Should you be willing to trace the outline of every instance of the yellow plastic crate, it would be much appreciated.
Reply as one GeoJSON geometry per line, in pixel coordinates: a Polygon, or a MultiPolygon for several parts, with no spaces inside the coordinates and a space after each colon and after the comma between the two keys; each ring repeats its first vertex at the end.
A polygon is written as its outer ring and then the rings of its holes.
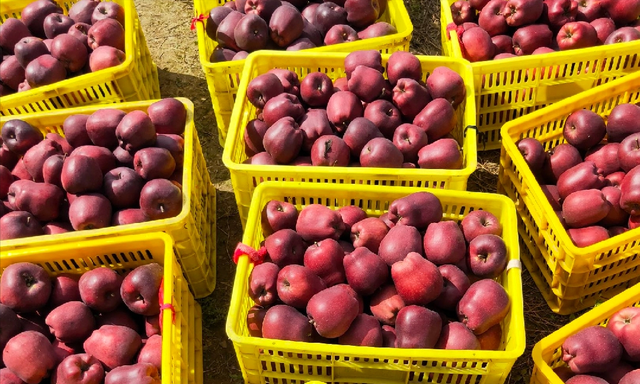
{"type": "MultiPolygon", "coordinates": [[[[500,149],[500,128],[505,123],[534,111],[623,76],[640,70],[640,41],[625,43],[501,60],[472,63],[476,91],[477,109],[478,142],[480,150],[500,149]],[[545,72],[542,68],[552,67],[545,72]]],[[[443,54],[450,57],[463,58],[459,42],[454,31],[447,33],[446,28],[453,20],[450,7],[456,0],[441,0],[441,35],[443,54]]]]}
{"type": "MultiPolygon", "coordinates": [[[[218,44],[207,36],[205,29],[205,22],[196,22],[200,61],[207,80],[217,124],[220,145],[224,146],[230,123],[234,102],[239,91],[241,77],[246,60],[231,61],[219,63],[211,63],[209,59],[213,51],[218,44]]],[[[391,35],[335,45],[319,47],[307,50],[316,53],[315,58],[326,52],[351,52],[361,50],[376,49],[383,53],[391,53],[399,50],[408,51],[413,29],[410,17],[402,0],[388,0],[387,9],[384,14],[379,17],[378,21],[388,22],[396,27],[397,33],[391,35]]],[[[210,10],[215,7],[224,5],[228,0],[194,0],[194,16],[208,15],[210,10]]]]}
{"type": "MultiPolygon", "coordinates": [[[[335,383],[398,384],[432,382],[453,383],[499,384],[505,381],[516,359],[525,351],[525,336],[521,273],[519,267],[506,270],[498,279],[509,293],[512,308],[502,323],[503,337],[500,351],[455,351],[451,350],[378,348],[274,340],[251,337],[246,327],[246,314],[254,304],[248,293],[248,280],[252,267],[245,255],[238,263],[226,328],[228,337],[232,340],[245,382],[252,384],[272,382],[303,383],[314,380],[335,383]]],[[[309,204],[321,204],[334,209],[350,205],[360,206],[370,216],[381,216],[394,200],[425,189],[419,188],[381,187],[371,188],[367,186],[270,182],[262,184],[256,189],[242,243],[258,249],[264,238],[261,226],[261,210],[272,199],[290,202],[300,209],[309,204]]],[[[434,189],[429,191],[439,198],[443,206],[444,218],[458,222],[472,210],[484,209],[499,217],[510,260],[519,261],[519,248],[516,227],[516,214],[513,203],[503,196],[478,193],[434,189]]]]}
{"type": "Polygon", "coordinates": [[[503,148],[501,153],[499,177],[499,190],[515,201],[519,216],[519,232],[530,254],[522,256],[527,268],[537,272],[536,282],[552,310],[561,314],[569,314],[592,306],[599,300],[604,299],[640,281],[640,229],[636,229],[588,247],[578,247],[573,244],[516,145],[517,141],[524,138],[535,138],[543,144],[546,150],[565,142],[562,132],[566,118],[574,111],[584,108],[594,111],[606,119],[613,108],[619,104],[640,102],[640,72],[580,94],[505,124],[501,131],[503,148]]]}
{"type": "MultiPolygon", "coordinates": [[[[223,153],[223,161],[230,173],[237,204],[243,226],[246,222],[252,194],[255,187],[263,181],[301,181],[317,183],[380,185],[405,186],[445,189],[466,190],[468,177],[475,171],[477,164],[477,148],[475,131],[467,135],[467,128],[475,127],[475,112],[474,95],[471,80],[471,69],[466,61],[451,58],[418,56],[422,64],[424,78],[436,67],[445,66],[459,73],[464,78],[467,93],[465,101],[457,108],[458,124],[452,133],[463,149],[463,168],[455,170],[367,168],[363,167],[321,167],[269,166],[242,164],[247,158],[245,152],[244,131],[247,123],[257,116],[258,111],[246,98],[247,86],[251,80],[273,68],[285,68],[296,72],[300,78],[314,71],[324,71],[332,80],[345,76],[343,63],[347,53],[316,54],[311,52],[285,53],[271,51],[252,54],[244,71],[238,94],[227,141],[223,153]]],[[[383,55],[382,60],[384,66],[390,55],[383,55]]]]}
{"type": "Polygon", "coordinates": [[[568,337],[587,327],[598,325],[605,325],[612,316],[618,311],[624,308],[631,307],[640,307],[640,283],[630,288],[603,304],[595,308],[538,342],[534,347],[532,355],[535,364],[531,379],[530,384],[561,384],[565,383],[552,371],[557,367],[565,365],[562,359],[562,355],[561,346],[568,337]]]}
{"type": "MultiPolygon", "coordinates": [[[[2,241],[0,245],[0,251],[21,249],[93,238],[117,237],[128,234],[145,233],[160,231],[168,233],[174,240],[177,257],[196,298],[207,296],[214,290],[216,274],[216,191],[211,182],[202,150],[198,138],[193,118],[193,104],[188,99],[178,98],[187,108],[187,119],[184,135],[183,205],[181,213],[176,217],[142,223],[88,230],[2,241]]],[[[102,104],[71,109],[10,117],[0,117],[0,128],[8,120],[18,118],[31,124],[45,134],[51,132],[63,134],[62,124],[68,116],[76,114],[89,114],[106,107],[102,104]]],[[[110,105],[109,108],[115,108],[128,112],[134,110],[146,111],[153,101],[134,102],[110,105]]]]}
{"type": "MultiPolygon", "coordinates": [[[[125,61],[118,66],[64,80],[53,84],[2,97],[0,105],[0,116],[8,116],[43,112],[91,104],[103,104],[154,99],[160,98],[160,94],[157,70],[152,60],[134,4],[133,0],[110,0],[123,6],[125,13],[125,61]]],[[[10,17],[19,18],[22,9],[34,0],[5,0],[0,3],[0,24],[10,17]]],[[[54,0],[67,14],[70,7],[79,0],[54,0]]]]}
{"type": "MultiPolygon", "coordinates": [[[[567,314],[591,307],[608,300],[624,291],[629,287],[634,285],[640,283],[640,277],[636,277],[629,280],[625,280],[621,279],[603,289],[599,286],[612,279],[606,276],[592,283],[587,284],[583,294],[575,296],[575,298],[558,297],[549,282],[554,282],[554,276],[545,260],[539,253],[535,256],[533,256],[522,236],[520,240],[522,262],[533,279],[541,294],[552,310],[561,314],[567,314]]],[[[623,275],[626,271],[624,269],[614,275],[614,277],[623,275]]],[[[575,287],[561,287],[561,289],[578,290],[575,287]]]]}
{"type": "Polygon", "coordinates": [[[199,384],[203,383],[202,348],[202,319],[201,308],[189,291],[173,252],[173,242],[168,235],[161,233],[148,233],[148,234],[80,241],[63,242],[53,245],[5,251],[0,252],[0,275],[8,265],[20,262],[29,262],[41,265],[52,277],[62,273],[81,274],[93,269],[103,267],[109,268],[123,274],[141,265],[155,262],[164,266],[164,301],[172,305],[174,310],[167,309],[163,311],[162,372],[162,384],[199,384]]]}

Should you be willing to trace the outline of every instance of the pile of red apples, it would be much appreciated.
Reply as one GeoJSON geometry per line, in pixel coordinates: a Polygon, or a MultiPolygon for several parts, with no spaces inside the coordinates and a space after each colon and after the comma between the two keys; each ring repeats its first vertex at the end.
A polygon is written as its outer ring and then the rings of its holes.
{"type": "Polygon", "coordinates": [[[640,40],[640,0],[464,0],[460,0],[450,5],[454,23],[446,27],[447,31],[456,30],[464,58],[474,62],[507,58],[525,55],[533,55],[640,40]]]}
{"type": "Polygon", "coordinates": [[[567,384],[635,384],[640,383],[640,307],[628,307],[620,310],[611,317],[606,326],[594,326],[588,327],[567,338],[562,346],[562,359],[566,364],[554,369],[555,373],[567,384]]]}
{"type": "Polygon", "coordinates": [[[253,79],[248,85],[247,98],[258,110],[258,117],[247,124],[244,131],[245,149],[250,164],[268,165],[331,166],[345,167],[352,166],[394,168],[461,169],[463,161],[460,146],[450,134],[458,124],[457,110],[465,98],[466,91],[462,76],[447,67],[437,67],[428,76],[425,84],[421,62],[412,53],[398,51],[392,54],[386,65],[386,78],[379,51],[370,50],[352,52],[344,60],[345,77],[337,78],[334,83],[324,72],[311,72],[300,81],[296,72],[284,69],[274,69],[253,79]]]}
{"type": "Polygon", "coordinates": [[[73,77],[111,67],[121,64],[126,59],[125,52],[124,8],[114,2],[91,0],[80,0],[69,9],[68,16],[63,15],[63,9],[51,0],[36,0],[22,9],[21,19],[7,18],[0,26],[0,47],[2,51],[2,62],[0,66],[0,96],[25,91],[73,77]]]}
{"type": "Polygon", "coordinates": [[[249,279],[249,294],[256,304],[248,313],[248,329],[252,336],[272,339],[376,347],[403,348],[432,348],[462,350],[496,350],[501,348],[502,334],[501,322],[510,310],[510,299],[504,288],[494,280],[506,269],[508,255],[499,220],[489,212],[481,210],[470,212],[459,225],[455,221],[442,221],[443,209],[438,198],[429,192],[418,192],[396,200],[390,204],[388,212],[379,217],[369,217],[360,207],[348,206],[335,210],[314,203],[298,212],[293,204],[274,200],[269,202],[262,211],[262,227],[266,237],[264,244],[267,256],[265,262],[254,266],[249,279]]]}
{"type": "Polygon", "coordinates": [[[43,235],[102,228],[169,218],[178,215],[182,209],[182,184],[186,111],[181,101],[169,98],[155,102],[148,107],[147,113],[137,110],[126,113],[118,109],[105,108],[88,115],[77,114],[68,117],[63,124],[64,137],[56,133],[43,133],[23,120],[17,119],[7,121],[2,128],[2,146],[0,153],[0,239],[5,240],[43,235]]]}
{"type": "Polygon", "coordinates": [[[0,380],[1,384],[132,384],[137,383],[160,384],[163,327],[161,318],[163,267],[156,263],[139,266],[124,276],[109,268],[98,268],[82,274],[61,274],[52,278],[40,265],[21,261],[6,267],[0,280],[0,322],[2,329],[0,336],[0,350],[2,354],[0,380]]]}
{"type": "Polygon", "coordinates": [[[551,205],[574,243],[580,247],[586,247],[633,229],[640,227],[640,124],[640,106],[632,104],[622,104],[613,108],[606,123],[600,115],[585,109],[574,112],[567,118],[563,130],[563,135],[566,142],[546,151],[536,138],[521,139],[517,145],[551,205]]]}
{"type": "Polygon", "coordinates": [[[216,62],[245,59],[250,52],[262,49],[283,49],[294,51],[354,41],[397,33],[395,26],[385,22],[375,22],[387,9],[387,0],[340,0],[310,3],[306,0],[237,0],[227,2],[223,5],[212,8],[206,21],[205,29],[208,36],[219,44],[210,57],[210,62],[216,62]]]}

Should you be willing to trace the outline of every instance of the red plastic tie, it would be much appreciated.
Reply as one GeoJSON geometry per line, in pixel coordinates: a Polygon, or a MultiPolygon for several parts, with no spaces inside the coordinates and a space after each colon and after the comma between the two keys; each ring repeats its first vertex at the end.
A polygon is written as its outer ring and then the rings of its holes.
{"type": "Polygon", "coordinates": [[[456,31],[457,34],[457,25],[454,23],[449,23],[446,28],[446,36],[448,40],[451,40],[450,33],[448,32],[452,31],[456,31]]]}
{"type": "Polygon", "coordinates": [[[233,255],[233,261],[237,265],[239,257],[244,255],[248,256],[250,260],[254,265],[258,265],[263,263],[264,259],[267,254],[266,248],[262,246],[259,250],[255,250],[255,249],[247,245],[242,243],[238,243],[233,255]]]}
{"type": "Polygon", "coordinates": [[[191,23],[190,29],[193,30],[196,28],[196,23],[199,22],[204,22],[208,17],[209,19],[209,15],[208,15],[201,14],[196,17],[192,18],[191,23]]]}
{"type": "Polygon", "coordinates": [[[165,309],[169,309],[171,311],[172,317],[172,323],[175,324],[175,320],[176,314],[175,309],[173,305],[169,303],[165,304],[161,304],[160,308],[163,312],[165,309]]]}

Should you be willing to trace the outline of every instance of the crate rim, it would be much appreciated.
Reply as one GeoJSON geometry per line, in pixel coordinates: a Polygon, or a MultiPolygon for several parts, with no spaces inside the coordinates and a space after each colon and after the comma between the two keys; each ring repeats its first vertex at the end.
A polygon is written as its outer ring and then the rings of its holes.
{"type": "MultiPolygon", "coordinates": [[[[514,162],[527,165],[516,145],[516,141],[511,138],[510,132],[520,126],[537,126],[537,122],[552,113],[559,113],[564,110],[575,110],[574,105],[601,93],[603,86],[615,93],[620,94],[614,91],[618,86],[622,86],[631,80],[640,81],[640,71],[620,78],[608,83],[578,94],[504,124],[500,130],[503,148],[511,157],[514,162]]],[[[561,244],[570,252],[574,254],[587,253],[599,253],[616,245],[622,243],[626,244],[640,239],[640,227],[585,247],[579,247],[571,241],[561,244]]],[[[556,215],[546,218],[548,224],[554,232],[564,234],[570,240],[566,227],[565,229],[556,215]]],[[[519,171],[525,175],[528,180],[536,180],[533,174],[528,166],[519,166],[519,171]]],[[[539,182],[527,185],[539,196],[544,196],[539,182]]],[[[544,206],[545,210],[550,212],[554,210],[545,198],[543,202],[535,202],[544,206]]]]}
{"type": "MultiPolygon", "coordinates": [[[[1,262],[7,266],[19,262],[27,262],[19,259],[29,259],[29,262],[40,263],[52,261],[53,257],[48,254],[65,251],[72,247],[78,249],[94,246],[101,244],[113,245],[125,243],[130,244],[140,243],[148,241],[161,241],[164,245],[164,257],[153,261],[163,266],[163,297],[175,299],[173,292],[174,288],[174,278],[182,278],[182,272],[174,253],[173,248],[174,242],[168,234],[161,232],[153,232],[145,234],[127,235],[118,237],[89,239],[70,243],[66,242],[51,245],[8,250],[2,252],[1,262]],[[16,262],[12,262],[13,258],[17,258],[16,262]],[[173,269],[177,266],[179,271],[173,269]]],[[[175,327],[173,320],[173,305],[161,309],[163,323],[175,327]]],[[[166,337],[162,337],[162,351],[170,351],[173,346],[173,341],[170,334],[166,337]]],[[[171,366],[171,353],[162,353],[161,366],[166,368],[171,366]]],[[[173,383],[173,378],[169,375],[164,375],[161,380],[163,384],[173,383]]],[[[106,266],[100,266],[96,268],[105,268],[115,269],[106,266]]],[[[184,305],[188,305],[185,301],[184,305]]]]}
{"type": "MultiPolygon", "coordinates": [[[[232,113],[222,158],[224,164],[230,171],[249,171],[255,169],[268,172],[276,172],[280,169],[299,169],[300,167],[293,165],[258,165],[237,163],[231,159],[231,145],[238,144],[235,139],[237,131],[244,128],[237,125],[242,108],[242,104],[245,100],[247,87],[250,81],[251,73],[254,63],[259,62],[261,57],[268,56],[283,59],[293,56],[312,60],[315,56],[314,52],[301,51],[297,52],[267,51],[252,52],[247,58],[248,62],[244,67],[232,113]]],[[[387,168],[367,167],[332,167],[314,166],[310,171],[321,177],[335,177],[336,172],[348,172],[354,175],[376,175],[385,174],[391,171],[396,175],[403,176],[439,176],[443,177],[464,176],[468,177],[477,169],[477,154],[473,159],[467,159],[465,168],[458,169],[387,168]]],[[[463,128],[463,143],[467,140],[477,150],[477,135],[466,134],[466,129],[477,129],[475,125],[476,107],[474,85],[465,83],[466,93],[465,115],[474,116],[474,124],[463,128]]],[[[421,61],[449,63],[458,63],[464,67],[468,79],[474,78],[466,60],[441,56],[428,56],[418,55],[421,61]]],[[[322,54],[325,58],[344,61],[349,52],[331,52],[322,54]]],[[[388,58],[391,54],[383,54],[382,58],[388,58]]],[[[465,147],[461,145],[463,152],[465,147]]]]}
{"type": "MultiPolygon", "coordinates": [[[[400,12],[399,16],[408,27],[405,31],[399,31],[394,34],[349,42],[340,44],[341,49],[348,49],[356,46],[363,41],[371,42],[372,44],[383,45],[391,38],[407,40],[410,40],[413,32],[413,24],[408,13],[400,12]]],[[[242,68],[245,64],[247,59],[214,63],[210,62],[209,59],[201,49],[198,49],[199,53],[199,59],[203,69],[234,68],[242,68]]],[[[335,46],[331,45],[307,49],[303,52],[320,53],[326,53],[335,51],[335,46]]],[[[205,25],[206,21],[195,22],[197,35],[203,38],[208,38],[205,31],[205,25]]],[[[199,20],[200,15],[197,10],[199,3],[203,0],[196,0],[196,6],[194,6],[194,18],[199,20]]],[[[401,2],[403,0],[390,0],[388,1],[401,2]]],[[[273,52],[284,52],[277,50],[273,52]]],[[[259,50],[258,52],[266,50],[259,50]]]]}
{"type": "MultiPolygon", "coordinates": [[[[530,68],[546,67],[550,64],[541,64],[549,58],[574,56],[578,55],[582,58],[588,58],[601,51],[604,45],[599,46],[554,52],[537,55],[525,55],[502,60],[490,60],[471,63],[472,68],[482,74],[481,69],[488,69],[492,73],[496,71],[495,68],[502,68],[506,60],[516,65],[515,70],[530,68]]],[[[636,52],[640,52],[640,40],[621,43],[611,44],[606,47],[611,51],[626,50],[637,48],[636,52]]],[[[461,54],[461,48],[457,37],[456,30],[448,31],[447,38],[451,41],[456,57],[461,54]]],[[[445,15],[447,20],[453,20],[450,6],[452,4],[447,0],[440,0],[441,9],[445,15]]]]}
{"type": "MultiPolygon", "coordinates": [[[[135,230],[144,228],[153,225],[156,231],[160,228],[172,225],[185,220],[189,214],[191,199],[191,184],[193,180],[190,172],[184,172],[182,188],[182,208],[179,214],[171,218],[154,220],[141,223],[129,224],[125,226],[111,226],[94,230],[101,231],[100,235],[91,235],[91,239],[117,235],[123,228],[135,230]]],[[[96,104],[29,114],[0,117],[0,127],[10,120],[31,118],[37,116],[53,116],[58,117],[86,113],[91,113],[101,109],[116,109],[120,108],[133,109],[145,109],[153,103],[163,99],[149,100],[108,104],[96,104]]],[[[8,247],[15,248],[24,248],[34,241],[42,241],[46,243],[62,241],[83,239],[87,237],[86,231],[73,231],[64,233],[52,235],[35,236],[2,241],[0,245],[0,252],[8,247]]],[[[184,148],[185,155],[183,169],[191,169],[193,164],[193,156],[187,156],[187,148],[191,148],[188,154],[193,155],[193,148],[195,144],[192,140],[192,134],[195,129],[194,122],[194,105],[189,99],[182,97],[174,97],[184,105],[187,112],[184,136],[185,143],[184,148]]]]}
{"type": "MultiPolygon", "coordinates": [[[[283,349],[309,354],[333,354],[337,353],[353,355],[358,355],[363,358],[370,357],[381,357],[375,352],[381,350],[390,351],[385,356],[390,359],[396,358],[412,360],[419,359],[479,359],[500,360],[515,359],[524,354],[525,345],[524,313],[510,311],[518,325],[522,327],[522,337],[516,334],[514,348],[508,351],[458,350],[384,348],[327,344],[280,340],[275,340],[239,335],[235,332],[232,320],[238,318],[240,307],[233,304],[241,301],[240,295],[245,293],[235,289],[232,293],[231,303],[225,327],[227,336],[235,343],[248,344],[261,348],[272,348],[276,345],[281,345],[283,349]],[[309,352],[309,344],[313,345],[313,351],[309,352]]],[[[298,182],[282,182],[266,181],[257,186],[254,192],[248,217],[259,217],[261,210],[259,197],[265,189],[280,189],[293,192],[300,191],[315,191],[329,193],[338,189],[355,193],[361,192],[367,185],[338,184],[313,184],[298,182]]],[[[515,226],[518,221],[513,201],[501,195],[475,192],[409,187],[378,186],[376,190],[383,192],[395,192],[407,195],[417,192],[430,192],[439,197],[444,196],[448,197],[481,196],[487,200],[493,200],[514,209],[505,210],[506,220],[515,226]]],[[[504,272],[511,283],[518,287],[516,294],[510,296],[510,307],[523,307],[522,284],[522,267],[519,265],[504,272]]],[[[250,265],[248,256],[244,255],[239,258],[234,281],[234,287],[242,272],[247,269],[250,265]]],[[[249,220],[245,229],[242,242],[246,244],[257,223],[255,220],[249,220]]],[[[512,260],[520,260],[518,251],[516,255],[512,255],[512,260]]]]}
{"type": "MultiPolygon", "coordinates": [[[[57,97],[60,92],[64,93],[76,89],[87,82],[87,75],[93,75],[97,74],[105,77],[109,76],[107,81],[112,81],[127,75],[130,67],[134,59],[133,33],[134,29],[134,19],[133,14],[135,7],[133,0],[120,0],[124,3],[125,21],[124,27],[125,31],[125,60],[120,64],[94,72],[87,73],[76,77],[66,79],[50,84],[38,87],[23,92],[19,92],[1,97],[5,100],[13,101],[23,99],[30,99],[34,96],[41,98],[48,98],[57,97]]],[[[66,15],[67,11],[62,5],[60,0],[52,0],[61,7],[66,15]]],[[[2,12],[5,12],[6,5],[3,5],[2,12]]],[[[3,4],[12,3],[9,1],[3,4]]],[[[73,0],[76,2],[80,0],[73,0]]]]}
{"type": "Polygon", "coordinates": [[[635,299],[640,301],[640,282],[603,303],[594,307],[586,313],[545,337],[535,344],[531,354],[535,365],[542,373],[546,377],[554,384],[562,384],[562,381],[542,357],[542,351],[551,348],[558,348],[568,336],[575,333],[568,334],[569,329],[580,330],[592,323],[602,321],[603,314],[617,312],[621,303],[627,302],[635,299]]]}

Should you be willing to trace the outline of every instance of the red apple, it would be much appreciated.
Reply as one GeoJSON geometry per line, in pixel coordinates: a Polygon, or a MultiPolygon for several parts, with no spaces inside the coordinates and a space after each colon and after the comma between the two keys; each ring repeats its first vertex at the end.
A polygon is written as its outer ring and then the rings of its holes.
{"type": "Polygon", "coordinates": [[[629,307],[620,310],[610,318],[607,327],[611,330],[621,343],[624,349],[624,355],[626,360],[636,362],[640,362],[640,307],[629,307]]]}
{"type": "Polygon", "coordinates": [[[599,43],[597,32],[593,26],[587,22],[581,21],[573,22],[563,25],[558,34],[556,39],[560,50],[565,50],[592,47],[598,45],[599,43]]]}

